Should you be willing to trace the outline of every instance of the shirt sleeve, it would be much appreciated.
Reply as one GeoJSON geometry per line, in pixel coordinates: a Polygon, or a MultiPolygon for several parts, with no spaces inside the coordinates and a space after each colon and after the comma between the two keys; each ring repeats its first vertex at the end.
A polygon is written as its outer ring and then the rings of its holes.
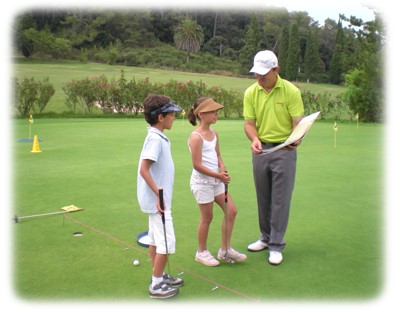
{"type": "Polygon", "coordinates": [[[291,99],[288,104],[288,109],[289,113],[292,118],[297,118],[302,116],[303,114],[304,116],[304,108],[303,101],[301,96],[301,92],[298,88],[294,93],[293,91],[293,95],[291,99]]]}
{"type": "Polygon", "coordinates": [[[161,151],[161,140],[154,136],[149,136],[145,143],[143,152],[142,157],[142,159],[148,159],[157,162],[159,156],[161,151]]]}
{"type": "Polygon", "coordinates": [[[254,99],[252,95],[254,93],[247,90],[246,91],[244,95],[243,106],[243,116],[245,120],[256,120],[255,110],[254,103],[254,99]]]}

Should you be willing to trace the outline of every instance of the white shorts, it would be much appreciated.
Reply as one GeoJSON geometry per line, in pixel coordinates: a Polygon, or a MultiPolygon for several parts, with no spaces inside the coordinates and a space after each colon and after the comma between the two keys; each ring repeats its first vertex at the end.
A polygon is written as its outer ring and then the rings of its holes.
{"type": "MultiPolygon", "coordinates": [[[[149,245],[156,246],[156,253],[161,254],[167,254],[165,243],[164,229],[161,216],[157,213],[149,213],[149,229],[148,233],[149,239],[149,245]]],[[[168,247],[168,254],[174,254],[176,249],[175,244],[176,246],[176,241],[174,231],[171,211],[165,211],[165,221],[166,235],[168,247]]]]}
{"type": "Polygon", "coordinates": [[[223,182],[217,179],[215,183],[197,183],[192,180],[191,179],[190,186],[191,190],[198,204],[206,204],[214,201],[215,197],[219,195],[224,193],[225,190],[223,182]]]}

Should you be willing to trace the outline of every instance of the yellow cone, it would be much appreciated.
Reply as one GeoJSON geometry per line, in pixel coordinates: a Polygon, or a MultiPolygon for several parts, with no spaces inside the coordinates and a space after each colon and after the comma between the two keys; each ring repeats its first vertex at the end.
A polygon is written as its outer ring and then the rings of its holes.
{"type": "Polygon", "coordinates": [[[35,135],[34,138],[33,144],[31,152],[34,153],[39,153],[41,152],[39,144],[37,135],[35,135]]]}

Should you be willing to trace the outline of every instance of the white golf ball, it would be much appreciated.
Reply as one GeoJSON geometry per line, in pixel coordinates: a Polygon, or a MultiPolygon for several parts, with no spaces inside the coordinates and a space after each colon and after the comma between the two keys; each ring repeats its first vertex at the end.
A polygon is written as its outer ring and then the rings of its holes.
{"type": "Polygon", "coordinates": [[[133,265],[138,266],[139,264],[139,260],[135,259],[133,262],[133,265]]]}

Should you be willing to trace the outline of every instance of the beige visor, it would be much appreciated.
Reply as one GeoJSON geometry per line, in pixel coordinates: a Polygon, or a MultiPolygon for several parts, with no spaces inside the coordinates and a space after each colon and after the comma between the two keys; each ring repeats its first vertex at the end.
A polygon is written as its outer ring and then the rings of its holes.
{"type": "Polygon", "coordinates": [[[203,112],[207,112],[216,111],[223,108],[224,106],[216,102],[211,98],[208,99],[200,103],[200,105],[195,109],[194,114],[196,115],[199,113],[203,112]]]}

